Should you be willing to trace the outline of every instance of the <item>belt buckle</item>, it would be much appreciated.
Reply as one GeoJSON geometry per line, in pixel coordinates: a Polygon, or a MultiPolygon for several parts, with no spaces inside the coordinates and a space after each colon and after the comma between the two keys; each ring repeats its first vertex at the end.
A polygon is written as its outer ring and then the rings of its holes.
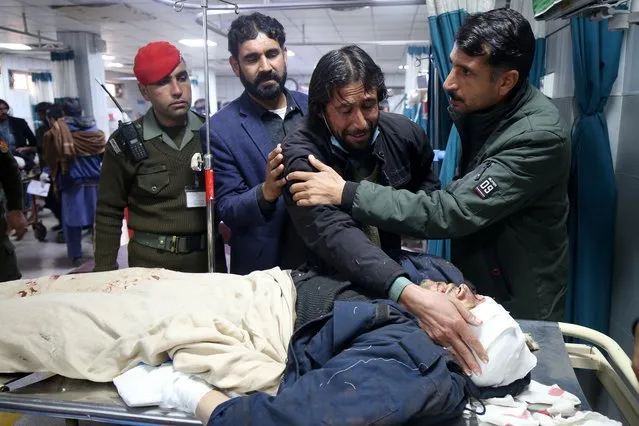
{"type": "Polygon", "coordinates": [[[172,236],[169,245],[169,252],[174,253],[178,252],[177,251],[177,236],[172,236]]]}

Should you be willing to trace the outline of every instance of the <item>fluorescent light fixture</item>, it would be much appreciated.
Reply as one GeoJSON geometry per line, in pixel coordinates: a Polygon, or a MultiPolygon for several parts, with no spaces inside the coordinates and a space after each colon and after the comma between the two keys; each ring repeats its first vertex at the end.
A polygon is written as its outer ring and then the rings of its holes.
{"type": "MultiPolygon", "coordinates": [[[[179,43],[188,47],[204,47],[204,43],[203,39],[180,39],[179,43]]],[[[208,47],[212,47],[217,45],[218,44],[210,40],[207,40],[207,45],[208,47]]]]}
{"type": "Polygon", "coordinates": [[[293,50],[288,49],[287,50],[287,57],[293,57],[297,55],[292,51],[293,50]]]}
{"type": "Polygon", "coordinates": [[[0,43],[0,48],[2,49],[15,50],[20,50],[24,51],[31,50],[33,49],[29,46],[24,44],[18,43],[0,43]]]}
{"type": "Polygon", "coordinates": [[[110,62],[105,64],[106,67],[117,68],[122,68],[124,65],[122,63],[114,62],[110,62]]]}
{"type": "Polygon", "coordinates": [[[234,13],[234,8],[230,7],[232,8],[226,9],[211,9],[207,10],[207,15],[218,15],[234,13]]]}
{"type": "Polygon", "coordinates": [[[138,79],[134,76],[123,76],[125,77],[120,77],[116,78],[116,80],[123,81],[135,81],[138,79]]]}
{"type": "Polygon", "coordinates": [[[112,61],[116,58],[115,57],[110,55],[104,54],[103,53],[102,58],[105,61],[112,61]]]}
{"type": "Polygon", "coordinates": [[[354,42],[354,44],[369,44],[383,46],[396,46],[417,45],[430,46],[430,40],[370,40],[368,41],[362,41],[354,42]]]}
{"type": "Polygon", "coordinates": [[[408,65],[398,65],[398,69],[402,70],[406,70],[408,67],[408,65]]]}

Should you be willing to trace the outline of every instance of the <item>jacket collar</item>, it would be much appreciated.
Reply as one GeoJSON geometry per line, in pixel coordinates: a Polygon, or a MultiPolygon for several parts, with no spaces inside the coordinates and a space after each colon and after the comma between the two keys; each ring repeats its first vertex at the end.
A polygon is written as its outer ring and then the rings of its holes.
{"type": "MultiPolygon", "coordinates": [[[[240,112],[243,116],[254,115],[260,118],[269,111],[269,110],[264,107],[253,100],[245,89],[239,99],[240,112]]],[[[297,101],[291,92],[285,89],[284,92],[287,102],[287,113],[292,110],[297,109],[304,115],[306,114],[305,110],[297,101]]]]}
{"type": "Polygon", "coordinates": [[[459,132],[462,140],[470,136],[474,139],[486,140],[494,131],[502,121],[516,113],[532,94],[532,87],[528,81],[525,81],[517,91],[512,95],[511,99],[502,105],[496,106],[484,111],[467,114],[461,114],[456,112],[450,107],[447,109],[459,132]]]}
{"type": "Polygon", "coordinates": [[[152,108],[149,108],[142,121],[143,135],[144,140],[147,141],[159,137],[161,137],[164,143],[177,150],[180,150],[190,142],[197,133],[203,122],[201,118],[191,110],[188,111],[187,116],[186,131],[185,131],[181,146],[178,148],[170,137],[164,132],[162,130],[156,118],[152,108]]]}
{"type": "MultiPolygon", "coordinates": [[[[253,101],[245,90],[239,98],[239,110],[241,125],[248,136],[253,142],[260,152],[265,160],[267,159],[269,154],[274,146],[269,134],[261,120],[261,116],[266,110],[265,108],[253,101]]],[[[287,98],[287,105],[300,109],[300,114],[305,115],[306,110],[299,105],[289,91],[285,91],[287,98]]]]}

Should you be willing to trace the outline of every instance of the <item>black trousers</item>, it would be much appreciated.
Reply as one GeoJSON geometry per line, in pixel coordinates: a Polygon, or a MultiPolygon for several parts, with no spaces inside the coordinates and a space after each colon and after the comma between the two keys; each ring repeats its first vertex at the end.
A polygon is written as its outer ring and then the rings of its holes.
{"type": "Polygon", "coordinates": [[[5,234],[6,224],[3,215],[0,213],[0,282],[16,280],[21,278],[21,274],[18,268],[14,247],[10,240],[8,235],[5,234]]]}

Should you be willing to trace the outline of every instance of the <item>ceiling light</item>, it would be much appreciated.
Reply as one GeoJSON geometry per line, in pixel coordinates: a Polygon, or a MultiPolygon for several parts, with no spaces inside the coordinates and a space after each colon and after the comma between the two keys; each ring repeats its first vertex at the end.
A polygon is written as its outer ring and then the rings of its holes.
{"type": "Polygon", "coordinates": [[[297,55],[292,51],[293,50],[288,49],[287,50],[287,57],[293,57],[297,55]]]}
{"type": "Polygon", "coordinates": [[[114,62],[110,62],[105,64],[106,67],[118,68],[122,68],[124,65],[122,63],[114,62]]]}
{"type": "Polygon", "coordinates": [[[207,10],[207,15],[218,15],[234,13],[234,8],[230,8],[228,9],[219,9],[207,10]]]}
{"type": "Polygon", "coordinates": [[[0,48],[4,49],[15,50],[31,50],[33,49],[29,46],[24,44],[18,43],[0,43],[0,48]]]}
{"type": "Polygon", "coordinates": [[[402,70],[406,70],[408,67],[408,65],[398,65],[398,69],[402,70]]]}
{"type": "MultiPolygon", "coordinates": [[[[204,45],[203,39],[180,39],[179,43],[188,47],[203,47],[204,45]]],[[[207,45],[208,47],[212,47],[217,45],[218,44],[210,40],[207,40],[207,45]]]]}
{"type": "Polygon", "coordinates": [[[102,58],[105,61],[112,61],[116,58],[115,57],[110,55],[104,54],[103,53],[102,58]]]}

